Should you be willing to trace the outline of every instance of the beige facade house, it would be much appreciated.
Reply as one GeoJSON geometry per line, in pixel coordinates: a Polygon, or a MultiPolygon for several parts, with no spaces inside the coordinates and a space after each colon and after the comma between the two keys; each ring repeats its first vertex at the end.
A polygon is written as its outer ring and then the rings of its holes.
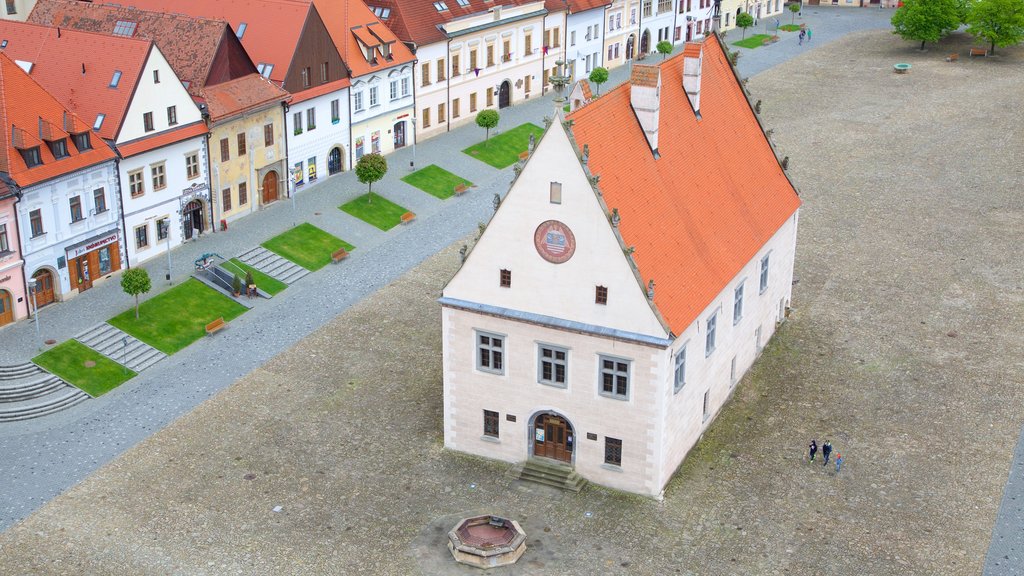
{"type": "Polygon", "coordinates": [[[614,488],[657,497],[788,312],[800,200],[768,142],[716,35],[655,66],[634,65],[630,81],[570,115],[571,125],[556,121],[548,128],[463,265],[442,292],[445,447],[511,462],[539,459],[573,469],[588,480],[614,488]]]}

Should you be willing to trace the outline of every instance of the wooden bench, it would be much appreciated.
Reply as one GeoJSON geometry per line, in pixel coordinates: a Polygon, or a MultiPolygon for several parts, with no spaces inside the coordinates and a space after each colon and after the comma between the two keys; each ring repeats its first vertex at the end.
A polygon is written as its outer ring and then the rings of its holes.
{"type": "Polygon", "coordinates": [[[470,189],[465,185],[465,184],[461,183],[454,187],[454,196],[460,196],[466,192],[470,189]]]}
{"type": "Polygon", "coordinates": [[[227,324],[222,317],[221,317],[206,325],[205,328],[207,335],[211,335],[224,328],[228,325],[227,324]]]}
{"type": "Polygon", "coordinates": [[[340,248],[332,253],[331,256],[332,263],[336,264],[343,260],[347,258],[349,254],[346,249],[340,248]]]}
{"type": "Polygon", "coordinates": [[[522,160],[526,160],[528,159],[530,155],[529,151],[525,151],[519,154],[519,159],[522,160]]]}
{"type": "Polygon", "coordinates": [[[982,48],[970,48],[970,53],[969,53],[971,57],[979,56],[986,57],[989,50],[982,48]]]}
{"type": "Polygon", "coordinates": [[[953,53],[948,55],[945,60],[947,62],[957,62],[958,60],[958,55],[957,53],[953,53]]]}
{"type": "Polygon", "coordinates": [[[412,211],[404,213],[401,217],[400,220],[402,224],[407,224],[412,222],[416,217],[416,216],[412,211]]]}

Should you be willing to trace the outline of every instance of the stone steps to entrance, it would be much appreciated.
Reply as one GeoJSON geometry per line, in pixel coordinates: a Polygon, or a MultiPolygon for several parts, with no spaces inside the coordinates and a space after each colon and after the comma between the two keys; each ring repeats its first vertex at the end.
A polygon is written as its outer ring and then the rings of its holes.
{"type": "Polygon", "coordinates": [[[43,376],[37,377],[33,380],[27,380],[16,384],[0,386],[0,403],[10,403],[44,396],[65,386],[64,382],[55,376],[41,371],[43,376]]]}
{"type": "Polygon", "coordinates": [[[558,463],[552,460],[537,458],[530,458],[524,465],[519,477],[520,480],[529,481],[579,493],[588,481],[578,474],[572,467],[558,463]]]}
{"type": "Polygon", "coordinates": [[[96,325],[76,336],[76,340],[112,360],[127,367],[136,372],[140,372],[165,358],[166,354],[131,336],[108,323],[104,322],[96,325]]]}
{"type": "Polygon", "coordinates": [[[308,270],[262,247],[258,246],[238,256],[239,260],[273,278],[287,284],[291,284],[308,274],[308,270]]]}
{"type": "Polygon", "coordinates": [[[44,400],[37,399],[23,400],[4,405],[0,410],[0,422],[9,422],[40,417],[63,410],[89,399],[89,395],[78,389],[61,382],[62,386],[57,391],[47,394],[44,400]]]}
{"type": "Polygon", "coordinates": [[[44,371],[36,365],[30,362],[27,362],[22,364],[6,366],[0,366],[0,381],[13,380],[17,380],[29,376],[36,375],[44,371]]]}

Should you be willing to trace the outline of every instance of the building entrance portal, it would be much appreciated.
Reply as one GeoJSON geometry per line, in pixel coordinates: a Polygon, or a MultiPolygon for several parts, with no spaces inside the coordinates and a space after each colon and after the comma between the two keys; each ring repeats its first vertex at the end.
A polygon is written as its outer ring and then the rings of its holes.
{"type": "Polygon", "coordinates": [[[202,233],[204,228],[203,209],[202,203],[198,200],[191,200],[185,207],[182,212],[184,223],[184,236],[187,241],[193,238],[193,237],[202,233]]]}
{"type": "Polygon", "coordinates": [[[568,421],[560,416],[548,413],[537,416],[533,428],[534,456],[550,458],[571,464],[575,438],[572,426],[568,421]]]}
{"type": "Polygon", "coordinates": [[[500,85],[499,94],[499,108],[504,108],[508,107],[511,103],[511,83],[507,80],[500,85]]]}
{"type": "Polygon", "coordinates": [[[54,302],[55,300],[54,282],[53,275],[49,270],[41,269],[34,273],[32,278],[35,282],[35,299],[34,306],[40,308],[54,302]]]}
{"type": "Polygon", "coordinates": [[[265,174],[263,181],[262,198],[262,203],[265,205],[278,200],[278,175],[276,171],[272,170],[265,174]]]}
{"type": "Polygon", "coordinates": [[[11,293],[5,290],[0,290],[0,326],[2,326],[10,323],[14,321],[13,302],[11,293]]]}

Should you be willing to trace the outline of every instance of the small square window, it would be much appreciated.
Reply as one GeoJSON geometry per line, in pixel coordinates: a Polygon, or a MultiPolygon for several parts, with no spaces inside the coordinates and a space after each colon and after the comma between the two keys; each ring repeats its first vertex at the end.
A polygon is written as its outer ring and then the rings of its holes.
{"type": "Polygon", "coordinates": [[[482,371],[498,374],[504,374],[504,336],[482,332],[477,332],[477,368],[482,371]]]}
{"type": "Polygon", "coordinates": [[[511,287],[511,271],[503,268],[500,272],[500,287],[511,287]]]}
{"type": "Polygon", "coordinates": [[[550,182],[550,203],[555,204],[561,204],[562,200],[562,187],[561,183],[557,182],[550,182]]]}
{"type": "Polygon", "coordinates": [[[595,304],[605,305],[607,304],[608,296],[608,288],[604,286],[596,286],[595,291],[595,304]]]}
{"type": "Polygon", "coordinates": [[[155,129],[154,123],[153,116],[152,112],[145,112],[144,115],[144,128],[147,133],[155,129]]]}
{"type": "Polygon", "coordinates": [[[495,438],[499,438],[499,426],[500,420],[498,412],[488,410],[484,410],[484,435],[495,438]]]}
{"type": "Polygon", "coordinates": [[[539,345],[538,350],[538,382],[542,384],[559,387],[563,388],[567,386],[567,359],[568,349],[545,345],[539,345]]]}
{"type": "Polygon", "coordinates": [[[622,450],[622,441],[619,439],[605,437],[605,450],[604,463],[610,465],[617,466],[621,466],[622,450]]]}

